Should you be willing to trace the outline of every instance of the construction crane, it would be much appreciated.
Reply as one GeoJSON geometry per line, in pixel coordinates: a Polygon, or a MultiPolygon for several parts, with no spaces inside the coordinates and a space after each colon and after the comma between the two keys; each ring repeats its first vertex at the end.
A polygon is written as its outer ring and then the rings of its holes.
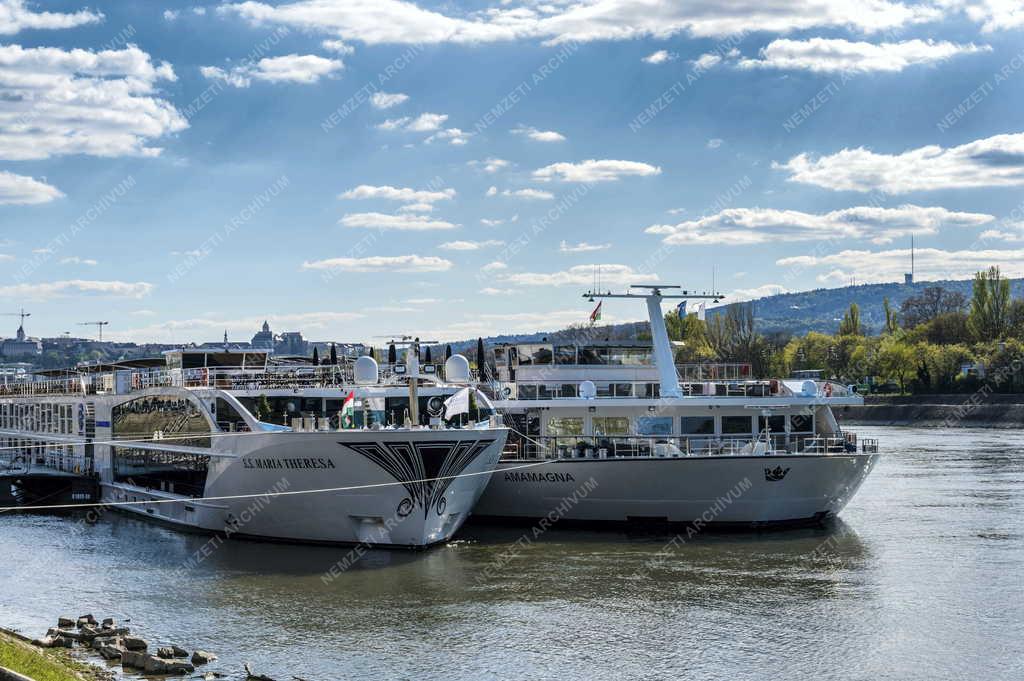
{"type": "Polygon", "coordinates": [[[7,313],[0,313],[4,316],[20,316],[20,327],[23,328],[25,318],[31,316],[31,313],[26,313],[22,307],[19,312],[7,313]]]}
{"type": "Polygon", "coordinates": [[[110,324],[108,321],[91,321],[89,322],[81,322],[77,325],[88,326],[97,326],[98,330],[99,338],[99,342],[102,342],[102,330],[103,326],[110,324]]]}

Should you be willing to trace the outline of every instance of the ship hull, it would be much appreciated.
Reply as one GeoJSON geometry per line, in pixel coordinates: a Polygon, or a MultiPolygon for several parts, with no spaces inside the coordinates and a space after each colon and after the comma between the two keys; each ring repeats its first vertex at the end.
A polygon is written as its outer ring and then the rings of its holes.
{"type": "Polygon", "coordinates": [[[525,461],[501,461],[474,512],[474,519],[496,521],[567,521],[563,524],[660,523],[728,527],[757,527],[798,525],[817,522],[837,515],[853,497],[877,461],[878,454],[741,456],[597,460],[560,460],[524,468],[525,461]]]}
{"type": "Polygon", "coordinates": [[[203,499],[190,499],[122,483],[103,484],[104,502],[132,502],[163,500],[168,503],[132,504],[118,507],[128,512],[181,527],[241,537],[293,542],[421,548],[450,539],[466,519],[482,493],[499,458],[506,433],[505,429],[452,431],[342,431],[243,435],[218,441],[218,448],[232,454],[212,452],[203,499]]]}

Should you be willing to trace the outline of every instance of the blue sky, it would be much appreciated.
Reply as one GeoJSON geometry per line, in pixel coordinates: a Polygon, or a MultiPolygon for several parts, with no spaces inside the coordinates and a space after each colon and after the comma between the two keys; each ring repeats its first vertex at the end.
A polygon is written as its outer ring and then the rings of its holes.
{"type": "MultiPolygon", "coordinates": [[[[924,3],[706,2],[608,0],[412,3],[395,0],[299,0],[290,3],[0,2],[0,307],[31,310],[33,335],[90,334],[78,321],[110,320],[105,337],[166,342],[249,338],[265,317],[276,331],[300,329],[315,339],[356,340],[402,331],[444,339],[558,327],[586,319],[590,306],[578,296],[600,269],[605,288],[657,279],[703,290],[715,284],[733,300],[782,291],[901,279],[915,235],[918,279],[962,278],[991,263],[1018,277],[1024,273],[1024,9],[1016,2],[944,0],[924,3]]],[[[622,303],[605,305],[605,320],[640,319],[643,310],[622,303]]]]}

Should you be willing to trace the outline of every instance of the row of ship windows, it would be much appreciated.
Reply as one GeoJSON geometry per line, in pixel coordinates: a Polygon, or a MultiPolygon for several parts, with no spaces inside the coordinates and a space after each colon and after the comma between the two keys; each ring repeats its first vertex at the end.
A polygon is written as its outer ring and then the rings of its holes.
{"type": "Polygon", "coordinates": [[[6,429],[57,434],[75,434],[74,405],[57,403],[2,403],[0,407],[0,427],[6,429]]]}
{"type": "MultiPolygon", "coordinates": [[[[705,416],[679,417],[679,434],[699,437],[704,436],[727,435],[747,436],[764,432],[766,427],[773,433],[780,434],[813,433],[814,428],[813,415],[804,415],[745,416],[705,416]]],[[[644,416],[632,418],[624,417],[591,417],[591,435],[596,437],[637,435],[646,436],[673,436],[674,416],[644,416]]],[[[584,417],[552,417],[547,420],[546,436],[557,437],[586,435],[584,417]]]]}

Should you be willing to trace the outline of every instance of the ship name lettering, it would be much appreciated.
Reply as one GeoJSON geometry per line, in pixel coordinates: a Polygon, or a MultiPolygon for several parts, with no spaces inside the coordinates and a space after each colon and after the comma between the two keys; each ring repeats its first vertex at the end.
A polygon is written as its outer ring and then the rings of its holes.
{"type": "Polygon", "coordinates": [[[337,467],[332,460],[328,458],[284,458],[280,459],[272,458],[246,458],[242,460],[244,469],[260,470],[281,469],[295,470],[298,469],[332,469],[337,467]]]}
{"type": "Polygon", "coordinates": [[[573,482],[575,479],[571,473],[548,472],[505,472],[505,480],[513,482],[573,482]]]}

